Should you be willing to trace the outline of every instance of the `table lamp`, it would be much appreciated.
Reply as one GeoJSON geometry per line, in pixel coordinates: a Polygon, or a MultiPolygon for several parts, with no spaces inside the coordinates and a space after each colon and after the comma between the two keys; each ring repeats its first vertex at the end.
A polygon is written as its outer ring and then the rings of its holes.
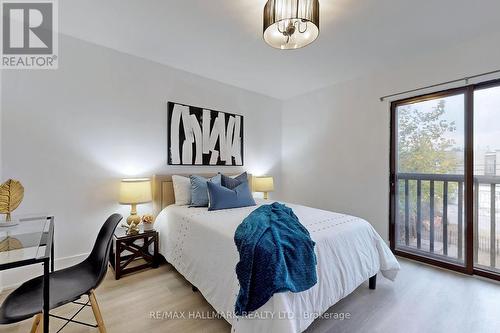
{"type": "Polygon", "coordinates": [[[152,201],[151,187],[151,183],[150,179],[146,178],[142,178],[138,179],[123,179],[121,182],[119,200],[120,204],[131,204],[131,211],[130,215],[127,219],[127,224],[129,225],[133,223],[138,224],[141,222],[141,217],[137,213],[137,205],[147,203],[152,201]]]}
{"type": "Polygon", "coordinates": [[[264,176],[260,177],[255,177],[253,181],[253,190],[256,192],[263,192],[264,194],[264,199],[267,200],[268,198],[268,192],[270,192],[274,191],[274,184],[273,177],[269,176],[264,176]]]}

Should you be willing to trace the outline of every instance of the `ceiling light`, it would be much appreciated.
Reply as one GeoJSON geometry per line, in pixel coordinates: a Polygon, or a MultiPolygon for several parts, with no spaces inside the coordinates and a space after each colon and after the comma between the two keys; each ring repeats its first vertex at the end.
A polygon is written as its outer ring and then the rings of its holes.
{"type": "Polygon", "coordinates": [[[319,36],[319,0],[268,0],[264,9],[264,19],[263,36],[266,43],[275,48],[282,49],[297,49],[305,46],[313,42],[319,36]]]}

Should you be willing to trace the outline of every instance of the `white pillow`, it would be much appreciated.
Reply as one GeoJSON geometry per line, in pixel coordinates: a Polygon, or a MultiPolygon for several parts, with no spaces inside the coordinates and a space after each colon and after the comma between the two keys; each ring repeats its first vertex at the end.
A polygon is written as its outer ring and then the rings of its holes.
{"type": "Polygon", "coordinates": [[[175,200],[175,205],[181,206],[184,205],[191,205],[191,183],[189,178],[177,175],[173,175],[172,178],[174,192],[175,200]]]}

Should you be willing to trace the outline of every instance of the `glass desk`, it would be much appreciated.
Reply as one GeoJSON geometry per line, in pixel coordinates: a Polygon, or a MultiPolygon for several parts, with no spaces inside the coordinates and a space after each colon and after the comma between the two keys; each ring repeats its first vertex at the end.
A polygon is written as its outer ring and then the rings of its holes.
{"type": "Polygon", "coordinates": [[[54,244],[53,240],[54,230],[54,216],[19,217],[19,224],[8,227],[1,227],[0,221],[0,271],[13,268],[42,263],[44,268],[43,281],[43,332],[48,333],[49,323],[49,275],[50,271],[54,271],[54,244]]]}

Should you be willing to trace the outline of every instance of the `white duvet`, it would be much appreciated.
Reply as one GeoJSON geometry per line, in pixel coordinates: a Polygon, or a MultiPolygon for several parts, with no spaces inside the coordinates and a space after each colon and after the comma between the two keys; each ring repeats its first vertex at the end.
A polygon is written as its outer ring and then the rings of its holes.
{"type": "Polygon", "coordinates": [[[208,212],[207,208],[189,208],[185,206],[169,206],[160,213],[155,223],[155,229],[159,231],[160,245],[160,253],[190,282],[197,287],[206,299],[233,327],[232,331],[241,333],[260,332],[279,333],[302,332],[320,315],[337,302],[348,295],[362,283],[380,271],[385,278],[394,280],[400,267],[396,259],[382,239],[368,222],[360,218],[287,203],[309,232],[316,245],[318,283],[309,290],[299,293],[284,292],[276,294],[250,318],[233,316],[235,302],[239,289],[235,267],[240,258],[233,239],[236,228],[254,209],[267,202],[259,201],[258,206],[208,212]]]}

